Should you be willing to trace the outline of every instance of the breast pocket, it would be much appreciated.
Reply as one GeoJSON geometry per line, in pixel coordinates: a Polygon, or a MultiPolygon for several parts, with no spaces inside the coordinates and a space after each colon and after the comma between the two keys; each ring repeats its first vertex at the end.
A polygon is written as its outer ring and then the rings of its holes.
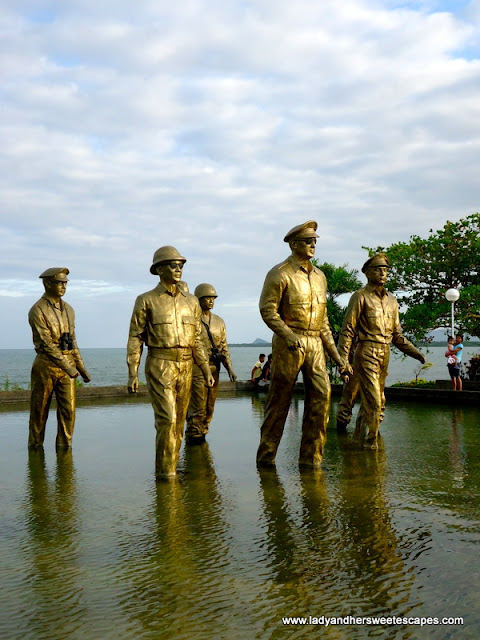
{"type": "Polygon", "coordinates": [[[385,316],[385,326],[388,332],[393,332],[395,324],[396,314],[395,314],[391,312],[387,312],[385,316]]]}
{"type": "Polygon", "coordinates": [[[173,330],[173,325],[174,319],[171,314],[163,314],[153,311],[152,311],[151,315],[150,320],[152,327],[152,331],[157,338],[168,338],[172,336],[173,330]]]}
{"type": "Polygon", "coordinates": [[[197,325],[194,316],[183,316],[182,319],[183,328],[185,337],[188,342],[188,344],[193,345],[195,338],[195,333],[197,325]]]}
{"type": "Polygon", "coordinates": [[[379,312],[370,311],[366,313],[367,318],[368,328],[372,333],[379,333],[383,334],[384,330],[384,321],[383,314],[377,313],[379,312]]]}

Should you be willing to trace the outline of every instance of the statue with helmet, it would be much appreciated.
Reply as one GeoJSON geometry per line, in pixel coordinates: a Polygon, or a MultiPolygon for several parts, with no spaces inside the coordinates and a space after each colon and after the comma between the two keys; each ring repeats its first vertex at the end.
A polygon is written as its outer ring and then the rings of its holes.
{"type": "Polygon", "coordinates": [[[332,335],[327,315],[327,283],[324,273],[310,262],[315,253],[317,223],[312,220],[291,229],[283,239],[291,248],[291,256],[268,271],[261,295],[259,306],[263,320],[273,332],[271,381],[266,402],[264,419],[261,429],[261,439],[257,454],[257,465],[262,466],[273,465],[281,438],[298,374],[302,371],[305,388],[305,402],[299,460],[300,465],[317,467],[321,464],[326,437],[330,403],[330,383],[325,360],[325,351],[334,360],[344,377],[351,373],[351,366],[338,354],[332,335]]]}
{"type": "Polygon", "coordinates": [[[212,284],[202,283],[197,286],[194,292],[199,301],[202,312],[201,318],[202,326],[202,338],[205,349],[209,357],[209,366],[215,382],[213,386],[208,386],[200,368],[194,363],[193,368],[193,378],[190,402],[187,415],[186,442],[190,444],[199,444],[205,441],[213,415],[215,403],[218,391],[220,367],[224,366],[232,382],[236,381],[237,377],[234,373],[227,342],[225,322],[222,318],[212,312],[218,294],[212,284]]]}
{"type": "MultiPolygon", "coordinates": [[[[403,335],[400,323],[397,299],[385,287],[389,264],[388,257],[382,253],[376,253],[364,263],[362,270],[368,281],[366,285],[351,295],[338,342],[338,351],[344,359],[348,360],[354,349],[353,366],[356,383],[349,391],[346,403],[353,407],[354,396],[359,391],[361,399],[361,405],[357,420],[354,436],[365,448],[378,449],[378,440],[379,428],[385,409],[385,399],[384,392],[390,353],[390,344],[394,345],[404,354],[425,363],[425,356],[403,335]]],[[[337,428],[342,427],[346,428],[346,423],[342,424],[341,404],[337,418],[337,428]]]]}
{"type": "Polygon", "coordinates": [[[207,386],[213,386],[214,381],[201,335],[201,309],[197,298],[188,292],[188,288],[182,280],[182,272],[186,259],[173,246],[162,246],[154,253],[150,273],[159,276],[160,282],[155,288],[137,297],[131,318],[127,351],[127,361],[129,374],[128,391],[135,394],[138,390],[138,370],[144,344],[148,349],[145,370],[148,387],[155,417],[156,445],[155,472],[157,479],[166,479],[175,477],[184,430],[184,426],[190,395],[194,362],[203,373],[207,386]]]}
{"type": "Polygon", "coordinates": [[[57,426],[56,449],[66,449],[71,447],[75,421],[76,396],[75,391],[75,379],[80,375],[85,382],[90,382],[90,375],[86,369],[76,341],[75,328],[75,316],[73,308],[62,299],[66,291],[69,268],[51,267],[40,274],[45,291],[44,295],[33,305],[28,314],[28,320],[31,327],[36,356],[31,370],[31,397],[28,448],[34,449],[43,447],[47,420],[53,394],[55,394],[57,406],[57,426]]]}

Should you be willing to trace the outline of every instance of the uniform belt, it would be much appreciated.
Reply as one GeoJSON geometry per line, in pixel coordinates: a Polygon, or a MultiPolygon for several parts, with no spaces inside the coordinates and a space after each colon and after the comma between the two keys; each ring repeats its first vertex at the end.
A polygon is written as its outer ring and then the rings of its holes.
{"type": "Polygon", "coordinates": [[[193,357],[191,348],[176,347],[172,348],[166,348],[148,347],[148,355],[157,358],[172,361],[185,361],[189,360],[193,357]]]}
{"type": "Polygon", "coordinates": [[[321,335],[321,331],[319,330],[308,330],[298,329],[294,327],[290,327],[294,333],[307,336],[319,337],[321,335]]]}
{"type": "MultiPolygon", "coordinates": [[[[37,353],[37,357],[38,357],[47,361],[52,362],[53,362],[51,357],[46,354],[39,352],[41,353],[37,353]]],[[[63,355],[71,355],[73,358],[73,350],[65,350],[60,352],[63,355]]]]}

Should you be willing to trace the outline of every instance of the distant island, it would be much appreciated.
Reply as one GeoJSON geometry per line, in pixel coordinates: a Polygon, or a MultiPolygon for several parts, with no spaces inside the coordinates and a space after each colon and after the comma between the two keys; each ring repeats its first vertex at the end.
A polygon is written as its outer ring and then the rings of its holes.
{"type": "Polygon", "coordinates": [[[272,343],[267,341],[260,338],[256,338],[252,343],[229,343],[229,346],[234,347],[264,347],[271,346],[272,343]]]}

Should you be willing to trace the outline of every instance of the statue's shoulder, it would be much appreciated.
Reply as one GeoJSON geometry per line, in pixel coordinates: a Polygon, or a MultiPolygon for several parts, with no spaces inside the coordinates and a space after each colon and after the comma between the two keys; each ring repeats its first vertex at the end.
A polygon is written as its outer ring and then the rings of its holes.
{"type": "Polygon", "coordinates": [[[326,281],[326,277],[323,271],[316,266],[312,264],[312,271],[320,278],[325,281],[326,281]]]}
{"type": "Polygon", "coordinates": [[[267,274],[267,278],[272,278],[281,277],[291,271],[292,271],[292,266],[288,258],[272,267],[267,274]]]}
{"type": "Polygon", "coordinates": [[[156,287],[148,291],[142,293],[137,296],[136,301],[136,305],[140,304],[147,303],[152,300],[156,297],[158,297],[158,291],[156,287]]]}
{"type": "Polygon", "coordinates": [[[184,292],[183,295],[185,296],[185,300],[190,304],[194,305],[195,306],[199,306],[199,302],[197,297],[191,293],[189,292],[184,292]]]}
{"type": "Polygon", "coordinates": [[[73,308],[69,303],[62,299],[62,304],[63,304],[65,309],[70,313],[74,313],[74,309],[73,308]]]}
{"type": "Polygon", "coordinates": [[[217,314],[211,313],[212,322],[220,326],[225,326],[225,323],[223,319],[219,316],[217,314]]]}
{"type": "Polygon", "coordinates": [[[45,311],[46,307],[46,302],[43,297],[42,297],[35,302],[29,310],[28,314],[28,318],[31,319],[45,311]]]}

